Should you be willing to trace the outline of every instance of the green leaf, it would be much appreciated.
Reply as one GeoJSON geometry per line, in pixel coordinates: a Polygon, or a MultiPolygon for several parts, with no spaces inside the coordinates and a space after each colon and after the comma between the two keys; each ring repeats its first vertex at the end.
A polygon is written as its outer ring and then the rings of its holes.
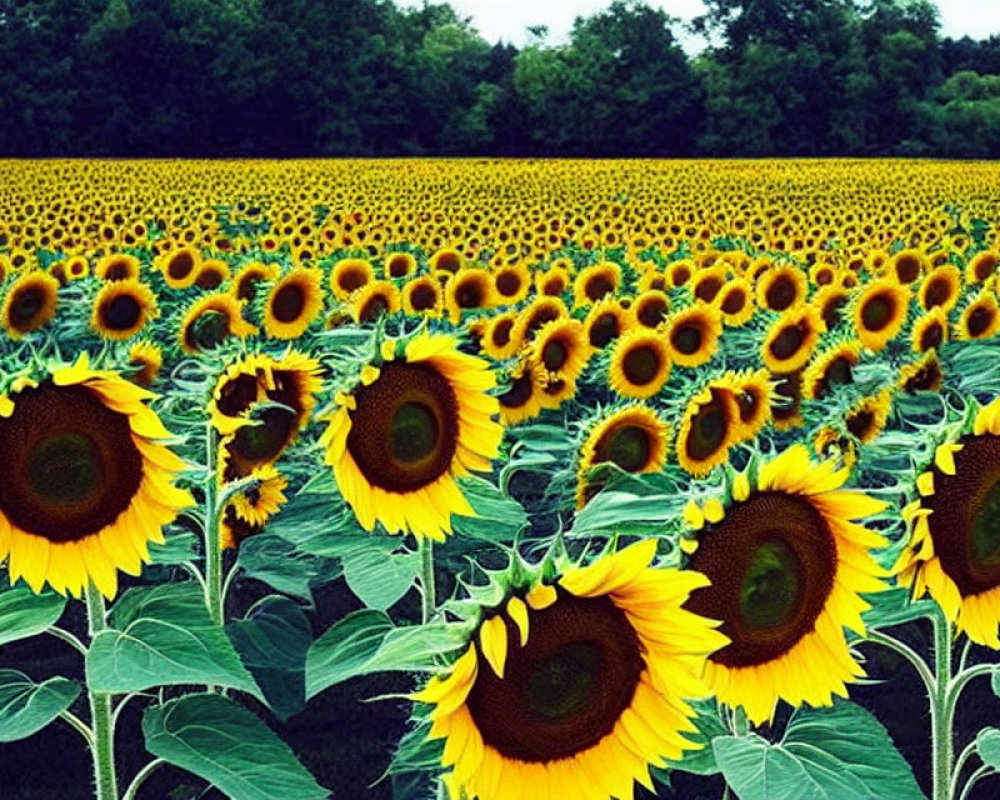
{"type": "Polygon", "coordinates": [[[240,544],[237,565],[247,576],[263,582],[277,591],[307,600],[312,601],[311,584],[315,581],[331,581],[340,573],[336,563],[322,557],[300,551],[286,539],[266,531],[245,539],[240,544]]]}
{"type": "Polygon", "coordinates": [[[391,552],[399,545],[395,540],[384,538],[372,538],[352,551],[341,556],[344,577],[349,588],[368,608],[383,611],[392,606],[406,594],[414,583],[419,569],[419,556],[415,553],[395,554],[391,552]]]}
{"type": "Polygon", "coordinates": [[[336,494],[321,492],[298,492],[275,517],[268,521],[267,531],[271,534],[281,537],[294,544],[299,551],[319,556],[338,557],[350,552],[372,539],[372,535],[362,530],[351,512],[336,494]]]}
{"type": "Polygon", "coordinates": [[[433,668],[438,657],[454,651],[467,644],[468,636],[466,625],[432,624],[397,628],[385,613],[366,609],[351,613],[330,628],[311,645],[306,662],[306,694],[308,699],[331,686],[357,676],[383,671],[418,671],[433,668]]]}
{"type": "Polygon", "coordinates": [[[842,701],[827,709],[804,709],[794,714],[780,743],[774,745],[757,735],[716,737],[712,743],[715,758],[727,782],[740,797],[749,798],[766,797],[770,800],[912,800],[923,797],[909,766],[896,749],[882,724],[866,710],[850,702],[842,701]]]}
{"type": "Polygon", "coordinates": [[[467,536],[494,542],[512,542],[519,531],[527,525],[527,515],[523,507],[515,500],[487,481],[479,478],[465,477],[458,480],[460,488],[475,512],[476,516],[453,515],[452,520],[453,530],[456,535],[467,536]]]}
{"type": "Polygon", "coordinates": [[[213,623],[207,611],[202,592],[196,583],[188,582],[130,589],[115,603],[110,615],[111,628],[96,635],[86,658],[87,684],[96,692],[122,693],[146,690],[155,686],[185,684],[218,685],[241,690],[264,701],[264,696],[242,663],[222,628],[213,623]]]}
{"type": "Polygon", "coordinates": [[[872,607],[862,615],[868,627],[875,628],[891,627],[922,618],[933,618],[935,603],[928,599],[922,599],[914,602],[910,598],[910,589],[896,588],[864,596],[872,607]]]}
{"type": "Polygon", "coordinates": [[[1000,697],[1000,667],[996,667],[991,676],[991,687],[994,693],[998,697],[1000,697]]]}
{"type": "Polygon", "coordinates": [[[985,728],[978,733],[977,738],[977,749],[981,759],[985,764],[994,768],[1000,770],[1000,731],[996,728],[985,728]]]}
{"type": "Polygon", "coordinates": [[[0,669],[0,743],[13,741],[29,737],[45,727],[70,706],[80,694],[81,688],[77,683],[62,677],[54,677],[40,684],[35,683],[30,677],[16,670],[0,669]]]}
{"type": "Polygon", "coordinates": [[[42,632],[56,623],[62,614],[66,603],[66,598],[53,592],[49,592],[37,595],[25,586],[18,586],[0,591],[0,645],[30,637],[42,632]]]}
{"type": "Polygon", "coordinates": [[[713,775],[719,773],[720,769],[716,761],[711,743],[716,737],[728,735],[728,731],[719,716],[717,704],[713,701],[705,701],[692,704],[699,713],[694,722],[698,729],[697,734],[685,734],[685,738],[703,745],[701,749],[687,752],[682,760],[668,762],[671,768],[699,775],[713,775]]]}
{"type": "Polygon", "coordinates": [[[234,622],[226,626],[226,632],[236,650],[264,693],[270,707],[279,718],[284,720],[301,711],[305,703],[305,658],[312,640],[310,623],[297,603],[283,597],[271,596],[263,599],[252,607],[244,620],[234,622]]]}
{"type": "Polygon", "coordinates": [[[165,704],[148,708],[143,715],[142,726],[146,747],[150,753],[194,774],[210,783],[233,800],[318,800],[330,796],[298,761],[290,748],[253,714],[227,697],[217,694],[196,694],[182,697],[165,704]]]}
{"type": "Polygon", "coordinates": [[[187,531],[172,534],[166,537],[163,544],[150,543],[149,548],[152,563],[166,566],[182,564],[200,559],[199,548],[199,539],[194,533],[187,531]]]}

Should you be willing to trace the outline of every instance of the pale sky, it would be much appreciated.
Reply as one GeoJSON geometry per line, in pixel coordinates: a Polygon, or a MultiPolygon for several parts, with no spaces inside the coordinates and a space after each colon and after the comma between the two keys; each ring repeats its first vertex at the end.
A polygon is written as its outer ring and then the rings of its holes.
{"type": "MultiPolygon", "coordinates": [[[[522,47],[530,38],[526,28],[531,25],[546,25],[549,29],[549,43],[564,42],[576,16],[589,16],[611,4],[611,0],[449,0],[451,6],[461,15],[471,17],[474,25],[485,39],[491,43],[501,39],[522,47]]],[[[996,0],[936,0],[941,13],[941,35],[957,38],[967,34],[976,39],[988,38],[992,34],[1000,34],[1000,3],[996,0]]],[[[649,0],[650,4],[661,7],[672,16],[687,20],[702,13],[704,7],[701,0],[649,0]]],[[[696,41],[685,41],[686,50],[699,51],[703,45],[696,41]]],[[[674,33],[681,35],[679,27],[674,33]]],[[[681,36],[683,42],[688,37],[681,36]]]]}

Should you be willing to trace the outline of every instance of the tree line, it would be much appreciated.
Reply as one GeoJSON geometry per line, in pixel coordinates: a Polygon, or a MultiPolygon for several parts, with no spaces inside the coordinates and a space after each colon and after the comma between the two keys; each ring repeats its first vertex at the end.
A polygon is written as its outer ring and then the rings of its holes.
{"type": "Polygon", "coordinates": [[[446,3],[404,9],[383,0],[0,0],[0,155],[7,156],[657,156],[739,156],[910,155],[1000,157],[1000,34],[982,40],[942,38],[937,8],[927,0],[708,0],[706,13],[692,24],[714,44],[695,57],[687,56],[676,38],[679,22],[638,0],[618,0],[592,17],[577,18],[567,42],[551,42],[543,29],[534,29],[526,46],[487,42],[446,3]]]}

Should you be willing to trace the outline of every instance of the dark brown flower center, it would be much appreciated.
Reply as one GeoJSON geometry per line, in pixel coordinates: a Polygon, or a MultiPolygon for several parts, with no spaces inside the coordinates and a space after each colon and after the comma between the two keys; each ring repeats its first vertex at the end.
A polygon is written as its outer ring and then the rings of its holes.
{"type": "Polygon", "coordinates": [[[271,312],[275,319],[282,323],[291,323],[300,317],[305,308],[306,294],[302,287],[296,283],[287,283],[279,288],[275,294],[271,304],[271,312]]]}
{"type": "Polygon", "coordinates": [[[641,345],[630,348],[623,358],[622,371],[627,380],[633,385],[644,386],[652,382],[658,375],[662,366],[660,355],[656,348],[651,345],[641,345]]]}
{"type": "Polygon", "coordinates": [[[100,310],[101,322],[104,328],[116,331],[125,331],[133,329],[140,323],[142,315],[142,308],[138,300],[132,294],[121,294],[102,304],[100,310]]]}

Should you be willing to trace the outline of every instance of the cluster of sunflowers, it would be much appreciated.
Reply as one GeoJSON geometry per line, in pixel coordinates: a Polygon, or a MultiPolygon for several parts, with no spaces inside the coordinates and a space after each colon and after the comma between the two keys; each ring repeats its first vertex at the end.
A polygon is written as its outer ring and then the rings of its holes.
{"type": "MultiPolygon", "coordinates": [[[[149,563],[196,575],[215,623],[226,621],[225,589],[238,572],[266,584],[275,578],[242,554],[256,542],[281,541],[286,556],[341,554],[372,533],[407,534],[381,552],[418,563],[392,602],[416,587],[423,601],[413,629],[450,635],[425,668],[434,675],[415,695],[413,737],[434,755],[419,762],[455,798],[626,797],[710,742],[703,720],[711,716],[736,734],[773,722],[786,706],[828,707],[865,673],[857,645],[872,640],[907,651],[883,629],[905,618],[889,596],[987,648],[1000,649],[1000,420],[999,174],[994,165],[860,162],[680,163],[403,162],[278,164],[26,162],[0,197],[0,372],[0,548],[10,585],[116,598],[119,570],[137,577],[149,563]],[[80,202],[66,186],[88,187],[80,202]]],[[[962,773],[950,756],[934,773],[936,800],[962,773]]],[[[950,685],[940,659],[931,694],[950,685]]],[[[413,656],[398,649],[400,670],[413,670],[413,656]]],[[[336,682],[318,672],[316,692],[336,682]]]]}

